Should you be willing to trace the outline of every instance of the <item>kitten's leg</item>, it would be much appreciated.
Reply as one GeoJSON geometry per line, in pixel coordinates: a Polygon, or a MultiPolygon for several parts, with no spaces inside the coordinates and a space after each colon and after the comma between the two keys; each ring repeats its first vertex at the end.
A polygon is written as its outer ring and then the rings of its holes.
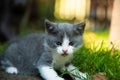
{"type": "Polygon", "coordinates": [[[75,80],[86,79],[87,79],[87,74],[80,72],[75,66],[71,65],[70,64],[67,68],[68,72],[69,71],[73,78],[75,78],[75,80]]]}
{"type": "Polygon", "coordinates": [[[0,60],[1,66],[5,71],[6,72],[12,74],[18,74],[18,69],[15,67],[13,65],[9,60],[2,60],[1,62],[0,60]]]}
{"type": "Polygon", "coordinates": [[[16,67],[8,67],[4,70],[8,73],[13,74],[18,74],[18,71],[16,67]]]}
{"type": "Polygon", "coordinates": [[[51,67],[49,66],[39,66],[38,69],[42,77],[46,80],[65,80],[63,78],[59,77],[55,70],[51,67]]]}

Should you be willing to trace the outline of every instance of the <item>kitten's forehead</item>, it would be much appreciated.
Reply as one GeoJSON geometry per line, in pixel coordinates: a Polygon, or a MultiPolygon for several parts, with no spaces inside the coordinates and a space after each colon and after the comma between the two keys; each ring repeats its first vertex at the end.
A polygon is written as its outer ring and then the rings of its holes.
{"type": "Polygon", "coordinates": [[[57,23],[57,28],[60,32],[60,33],[68,36],[69,35],[73,33],[73,24],[67,23],[57,23]]]}
{"type": "Polygon", "coordinates": [[[57,25],[58,29],[59,29],[66,32],[68,31],[72,31],[73,29],[73,24],[67,23],[57,23],[57,25]]]}

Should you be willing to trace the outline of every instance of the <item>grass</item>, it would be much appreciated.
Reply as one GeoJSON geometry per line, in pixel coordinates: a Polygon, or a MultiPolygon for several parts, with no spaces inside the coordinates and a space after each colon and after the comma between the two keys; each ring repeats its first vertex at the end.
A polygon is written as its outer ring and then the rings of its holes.
{"type": "MultiPolygon", "coordinates": [[[[113,44],[111,44],[108,40],[108,38],[109,34],[108,36],[109,31],[107,30],[105,31],[98,31],[94,32],[86,31],[84,35],[84,45],[76,52],[74,57],[73,64],[78,67],[79,70],[83,72],[87,72],[89,75],[89,79],[87,80],[93,80],[93,75],[95,75],[97,73],[101,72],[106,74],[105,77],[106,75],[109,79],[110,80],[120,80],[120,51],[115,48],[113,44]]],[[[4,48],[4,45],[0,45],[0,51],[2,52],[4,48]]],[[[102,78],[101,80],[103,80],[102,78]]]]}
{"type": "MultiPolygon", "coordinates": [[[[101,72],[106,74],[105,77],[106,75],[109,79],[110,80],[120,80],[120,51],[115,49],[113,44],[110,44],[110,42],[108,42],[108,36],[108,31],[104,33],[104,32],[94,32],[96,33],[90,32],[86,32],[84,38],[85,42],[83,46],[76,52],[74,57],[73,64],[78,67],[80,71],[85,72],[87,72],[90,76],[92,78],[87,80],[93,80],[93,75],[97,74],[95,73],[99,73],[101,72]],[[107,33],[106,35],[105,33],[106,33],[107,33]]],[[[102,78],[101,80],[103,80],[102,78]]],[[[107,80],[106,78],[105,80],[107,80]]]]}

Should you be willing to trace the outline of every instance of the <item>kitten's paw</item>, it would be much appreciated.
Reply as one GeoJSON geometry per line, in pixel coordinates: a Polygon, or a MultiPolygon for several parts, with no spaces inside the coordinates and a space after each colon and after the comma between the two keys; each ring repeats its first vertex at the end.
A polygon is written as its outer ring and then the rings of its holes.
{"type": "Polygon", "coordinates": [[[60,77],[56,77],[55,80],[65,80],[65,79],[60,77]]]}
{"type": "Polygon", "coordinates": [[[18,72],[17,68],[13,67],[8,67],[7,69],[6,67],[6,72],[12,74],[18,74],[18,72]]]}
{"type": "Polygon", "coordinates": [[[53,77],[46,80],[65,80],[65,79],[58,76],[54,77],[53,79],[53,77]]]}

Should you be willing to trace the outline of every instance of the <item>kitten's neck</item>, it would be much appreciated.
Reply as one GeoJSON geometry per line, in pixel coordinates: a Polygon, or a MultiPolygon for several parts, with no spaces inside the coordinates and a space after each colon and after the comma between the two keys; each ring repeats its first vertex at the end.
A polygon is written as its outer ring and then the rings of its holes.
{"type": "Polygon", "coordinates": [[[64,67],[69,61],[70,63],[73,57],[72,53],[71,55],[63,56],[55,54],[53,54],[53,66],[55,69],[59,69],[64,67]]]}

